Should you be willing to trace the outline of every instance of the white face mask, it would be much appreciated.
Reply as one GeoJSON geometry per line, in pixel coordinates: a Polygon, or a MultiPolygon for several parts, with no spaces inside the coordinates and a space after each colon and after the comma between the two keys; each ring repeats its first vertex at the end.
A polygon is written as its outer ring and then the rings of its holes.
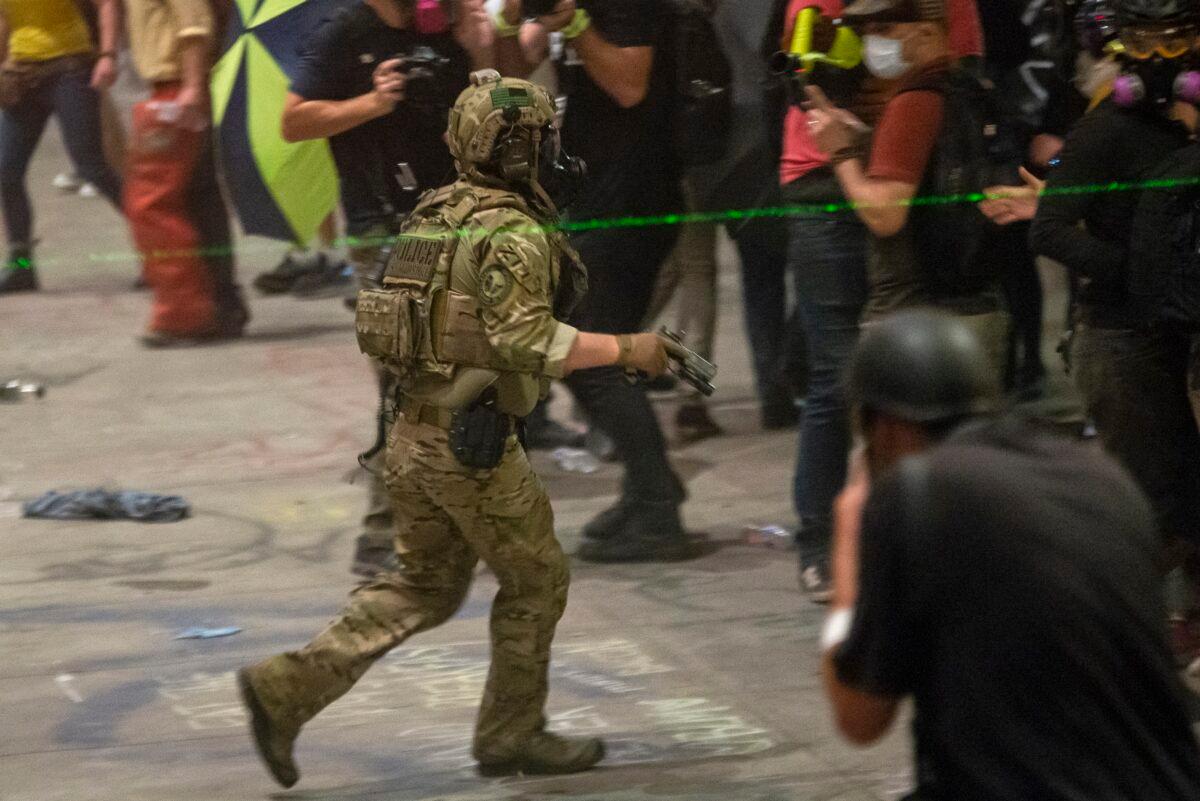
{"type": "Polygon", "coordinates": [[[863,56],[866,68],[873,75],[882,79],[895,79],[907,73],[912,66],[903,58],[903,41],[878,35],[864,35],[863,40],[863,56]]]}

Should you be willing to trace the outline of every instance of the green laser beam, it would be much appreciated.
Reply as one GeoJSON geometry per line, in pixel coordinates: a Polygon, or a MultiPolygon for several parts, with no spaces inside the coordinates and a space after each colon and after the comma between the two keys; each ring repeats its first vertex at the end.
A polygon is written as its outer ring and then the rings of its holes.
{"type": "MultiPolygon", "coordinates": [[[[505,231],[518,234],[563,232],[568,234],[607,230],[644,228],[678,225],[723,223],[761,219],[776,219],[846,213],[870,208],[938,206],[962,204],[976,204],[983,201],[1011,197],[1008,193],[971,192],[958,194],[917,196],[907,200],[884,204],[855,203],[851,201],[786,205],[705,212],[675,212],[658,215],[629,216],[580,220],[564,220],[557,223],[504,228],[505,231]]],[[[198,255],[203,257],[278,251],[279,243],[259,244],[243,243],[236,248],[218,247],[178,250],[161,250],[142,253],[135,251],[117,251],[86,254],[85,259],[94,263],[120,263],[198,255]]],[[[1167,189],[1200,185],[1200,176],[1161,178],[1134,181],[1045,187],[1039,197],[1167,189]]],[[[390,244],[394,235],[373,237],[341,237],[334,240],[331,247],[364,248],[390,244]]],[[[491,235],[496,231],[466,224],[457,233],[459,237],[477,239],[491,235]]],[[[67,258],[48,263],[67,263],[67,258]]]]}

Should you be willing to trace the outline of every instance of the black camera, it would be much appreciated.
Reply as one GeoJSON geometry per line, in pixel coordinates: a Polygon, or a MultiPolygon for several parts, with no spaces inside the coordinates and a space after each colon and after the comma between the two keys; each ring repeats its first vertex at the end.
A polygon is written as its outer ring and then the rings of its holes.
{"type": "Polygon", "coordinates": [[[414,105],[433,107],[452,106],[456,92],[449,79],[451,60],[439,55],[432,49],[426,46],[417,46],[410,54],[394,56],[402,62],[397,71],[406,74],[404,91],[406,100],[414,105]]]}

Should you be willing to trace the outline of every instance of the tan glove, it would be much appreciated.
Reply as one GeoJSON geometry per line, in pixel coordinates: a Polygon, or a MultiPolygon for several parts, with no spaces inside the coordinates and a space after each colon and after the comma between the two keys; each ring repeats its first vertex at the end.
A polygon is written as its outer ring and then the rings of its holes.
{"type": "Polygon", "coordinates": [[[644,373],[652,378],[661,375],[667,368],[667,353],[662,339],[655,333],[619,334],[617,338],[619,349],[618,364],[630,370],[644,373]]]}

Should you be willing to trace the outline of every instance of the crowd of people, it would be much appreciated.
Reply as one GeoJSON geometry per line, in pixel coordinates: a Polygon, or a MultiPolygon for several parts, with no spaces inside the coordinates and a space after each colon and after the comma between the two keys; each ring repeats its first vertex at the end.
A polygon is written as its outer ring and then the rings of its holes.
{"type": "MultiPolygon", "coordinates": [[[[455,613],[480,557],[501,583],[492,619],[495,650],[473,751],[485,774],[576,772],[597,764],[604,746],[543,731],[550,641],[566,601],[567,563],[523,448],[580,441],[546,411],[551,380],[560,380],[587,423],[591,446],[618,459],[625,472],[618,500],[585,525],[577,558],[597,562],[675,561],[695,555],[680,513],[687,494],[648,394],[677,350],[650,330],[675,297],[688,348],[711,357],[716,332],[718,228],[724,227],[739,257],[745,323],[763,429],[800,428],[793,489],[800,590],[831,609],[823,640],[828,695],[848,738],[870,742],[889,727],[901,697],[916,697],[920,798],[1193,798],[1200,794],[1200,762],[1175,668],[1200,657],[1200,401],[1197,106],[1200,102],[1200,4],[1192,0],[1061,0],[1026,4],[965,0],[502,0],[346,0],[302,44],[279,125],[285,141],[328,140],[338,176],[359,344],[373,359],[383,418],[394,421],[367,462],[374,481],[353,564],[366,581],[344,614],[306,647],[244,669],[239,678],[260,754],[282,785],[298,780],[291,748],[302,727],[390,648],[455,613]],[[1065,266],[1073,292],[1068,363],[1106,456],[998,413],[1003,405],[1044,391],[1043,300],[1036,257],[1065,266]],[[716,109],[706,136],[720,151],[699,156],[685,123],[716,109]],[[1162,576],[1182,574],[1190,595],[1164,613],[1162,576]],[[690,211],[700,222],[631,225],[690,211]]],[[[75,172],[125,213],[155,303],[143,344],[159,348],[236,339],[247,325],[214,147],[209,77],[232,6],[221,0],[0,0],[7,56],[0,74],[0,188],[9,248],[0,294],[38,289],[33,224],[24,175],[49,116],[58,116],[75,172]],[[102,109],[123,38],[152,95],[134,108],[128,155],[115,165],[103,146],[102,109]]],[[[721,435],[702,394],[685,389],[674,423],[685,439],[721,435]]],[[[257,286],[290,285],[304,270],[293,253],[257,286]]]]}

